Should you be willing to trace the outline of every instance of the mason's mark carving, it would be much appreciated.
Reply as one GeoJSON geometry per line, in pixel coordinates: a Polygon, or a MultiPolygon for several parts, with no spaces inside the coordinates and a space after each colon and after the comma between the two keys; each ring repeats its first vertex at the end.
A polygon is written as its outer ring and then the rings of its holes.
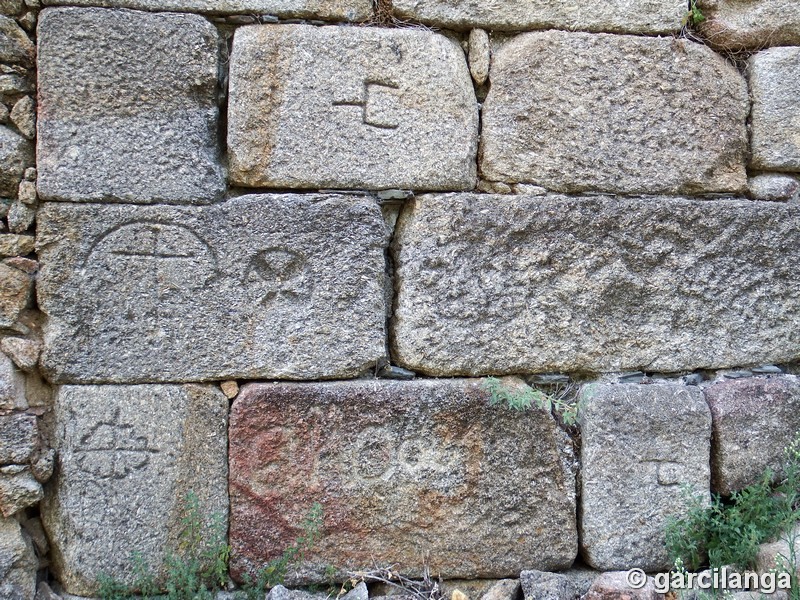
{"type": "Polygon", "coordinates": [[[399,85],[391,82],[383,82],[371,80],[365,80],[363,86],[363,100],[347,101],[334,101],[332,106],[353,106],[362,108],[362,122],[366,125],[377,128],[390,130],[397,129],[400,125],[393,120],[387,117],[381,118],[373,109],[381,105],[381,100],[386,100],[386,96],[393,97],[397,97],[396,90],[399,90],[399,85]]]}

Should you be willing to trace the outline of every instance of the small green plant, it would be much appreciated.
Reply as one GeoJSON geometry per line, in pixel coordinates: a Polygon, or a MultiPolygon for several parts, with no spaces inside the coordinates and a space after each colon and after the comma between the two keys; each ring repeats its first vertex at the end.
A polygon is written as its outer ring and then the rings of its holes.
{"type": "Polygon", "coordinates": [[[302,561],[306,553],[317,543],[321,536],[323,520],[323,510],[320,503],[314,503],[308,515],[301,525],[302,533],[298,536],[293,544],[286,548],[280,556],[272,560],[253,577],[245,574],[243,590],[248,600],[261,600],[268,589],[283,582],[289,567],[302,561]]]}
{"type": "Polygon", "coordinates": [[[549,412],[554,409],[559,414],[565,425],[570,426],[575,424],[577,415],[577,409],[576,405],[565,400],[547,394],[542,391],[527,387],[517,390],[505,386],[498,378],[490,377],[483,382],[483,387],[490,395],[490,405],[506,405],[510,410],[522,411],[530,409],[534,405],[549,412]]]}
{"type": "Polygon", "coordinates": [[[785,450],[784,475],[778,484],[773,486],[774,474],[768,469],[758,482],[733,493],[727,500],[718,495],[713,495],[710,506],[702,497],[688,496],[688,509],[685,515],[668,523],[666,531],[667,546],[674,560],[680,559],[689,569],[696,570],[707,564],[714,569],[733,564],[743,570],[753,566],[760,544],[777,538],[800,519],[800,435],[785,450]]]}
{"type": "Polygon", "coordinates": [[[696,26],[706,20],[706,19],[697,3],[699,0],[690,0],[688,12],[687,13],[683,20],[683,26],[696,26]]]}

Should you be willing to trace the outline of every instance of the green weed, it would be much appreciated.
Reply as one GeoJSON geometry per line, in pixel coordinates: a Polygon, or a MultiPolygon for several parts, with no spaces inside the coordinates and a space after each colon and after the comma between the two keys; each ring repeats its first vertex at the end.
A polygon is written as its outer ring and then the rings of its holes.
{"type": "Polygon", "coordinates": [[[522,411],[527,410],[534,406],[549,412],[554,409],[559,414],[565,425],[570,426],[575,425],[577,414],[577,406],[562,399],[547,394],[541,391],[526,386],[523,390],[515,390],[505,386],[498,378],[490,377],[483,382],[483,389],[490,394],[490,405],[506,405],[510,410],[522,411]]]}

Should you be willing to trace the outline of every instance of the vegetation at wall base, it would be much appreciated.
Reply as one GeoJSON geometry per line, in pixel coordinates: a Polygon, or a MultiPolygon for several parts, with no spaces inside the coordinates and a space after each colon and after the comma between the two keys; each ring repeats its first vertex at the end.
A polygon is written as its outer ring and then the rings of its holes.
{"type": "Polygon", "coordinates": [[[516,390],[503,385],[502,381],[494,377],[488,377],[483,384],[483,389],[490,394],[490,406],[503,405],[512,410],[521,411],[527,410],[534,406],[549,412],[554,409],[565,425],[570,426],[576,424],[577,412],[576,405],[568,402],[561,398],[549,395],[540,390],[527,387],[523,390],[516,390]]]}

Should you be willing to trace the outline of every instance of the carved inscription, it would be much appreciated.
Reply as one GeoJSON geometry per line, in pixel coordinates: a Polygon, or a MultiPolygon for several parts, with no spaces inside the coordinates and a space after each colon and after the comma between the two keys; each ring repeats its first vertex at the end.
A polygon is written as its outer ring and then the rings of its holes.
{"type": "Polygon", "coordinates": [[[344,101],[334,101],[332,106],[352,106],[361,108],[363,124],[376,128],[392,130],[400,126],[396,121],[398,109],[399,91],[400,87],[397,83],[365,80],[363,86],[363,99],[344,101]]]}

